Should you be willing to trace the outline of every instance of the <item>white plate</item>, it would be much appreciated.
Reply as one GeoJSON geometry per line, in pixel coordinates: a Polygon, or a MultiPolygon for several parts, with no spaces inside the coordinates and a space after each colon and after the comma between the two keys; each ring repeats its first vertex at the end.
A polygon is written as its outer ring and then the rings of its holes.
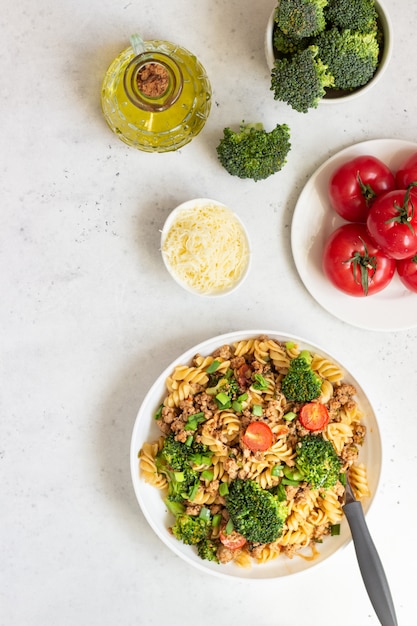
{"type": "Polygon", "coordinates": [[[344,162],[359,155],[369,154],[379,158],[395,172],[405,159],[417,150],[417,143],[393,139],[378,139],[359,143],[342,150],[322,164],[310,178],[300,195],[295,208],[291,230],[291,246],[296,267],[305,286],[310,293],[323,308],[343,321],[361,328],[379,331],[393,331],[417,327],[417,294],[406,289],[396,274],[386,289],[372,296],[360,298],[345,295],[334,287],[323,274],[321,261],[324,242],[334,229],[345,222],[331,207],[327,194],[327,184],[334,170],[344,162]]]}
{"type": "Polygon", "coordinates": [[[317,545],[320,555],[312,562],[296,556],[292,560],[283,556],[259,565],[254,563],[250,569],[243,568],[231,563],[223,565],[200,559],[192,546],[187,546],[176,539],[167,531],[174,518],[167,511],[159,490],[140,478],[138,452],[146,441],[155,441],[161,434],[153,418],[166,393],[165,381],[177,364],[189,364],[195,354],[208,355],[220,346],[260,335],[266,335],[278,341],[293,341],[302,349],[307,349],[330,359],[340,367],[344,373],[344,380],[354,385],[357,391],[357,399],[364,416],[363,421],[367,428],[367,434],[364,445],[360,449],[359,461],[366,464],[371,497],[363,502],[364,512],[368,511],[376,491],[380,476],[381,460],[381,444],[379,431],[374,411],[363,389],[351,373],[347,371],[337,360],[322,349],[298,337],[269,330],[253,330],[251,331],[238,331],[211,338],[191,348],[181,355],[162,372],[146,395],[138,413],[132,434],[130,454],[131,475],[136,496],[145,518],[159,538],[177,555],[193,566],[204,572],[227,578],[256,579],[272,579],[299,573],[318,565],[346,545],[351,539],[349,528],[345,518],[341,524],[341,532],[339,536],[326,538],[321,545],[317,545]]]}

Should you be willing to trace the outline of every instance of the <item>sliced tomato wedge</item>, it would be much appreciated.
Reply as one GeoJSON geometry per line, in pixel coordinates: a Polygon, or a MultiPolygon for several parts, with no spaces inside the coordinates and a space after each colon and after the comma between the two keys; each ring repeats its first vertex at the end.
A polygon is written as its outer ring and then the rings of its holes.
{"type": "Polygon", "coordinates": [[[219,536],[220,542],[226,547],[231,550],[236,550],[244,546],[247,541],[245,537],[233,529],[230,533],[226,534],[224,526],[220,531],[219,536]]]}
{"type": "Polygon", "coordinates": [[[303,427],[311,431],[315,431],[322,430],[326,426],[329,421],[329,413],[326,406],[318,402],[313,402],[303,405],[298,416],[303,427]]]}
{"type": "Polygon", "coordinates": [[[257,421],[253,421],[248,426],[242,438],[243,443],[252,451],[264,451],[270,448],[273,442],[273,434],[271,428],[265,422],[257,421]]]}

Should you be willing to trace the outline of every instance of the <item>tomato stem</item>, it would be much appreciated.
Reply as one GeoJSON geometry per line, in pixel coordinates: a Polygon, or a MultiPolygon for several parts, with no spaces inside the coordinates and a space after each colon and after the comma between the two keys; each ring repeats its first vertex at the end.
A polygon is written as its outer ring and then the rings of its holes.
{"type": "Polygon", "coordinates": [[[364,240],[360,236],[359,238],[362,242],[364,250],[363,255],[360,251],[355,251],[352,257],[343,263],[351,263],[353,266],[353,275],[356,283],[361,285],[365,295],[368,295],[369,283],[369,279],[373,277],[377,268],[376,256],[369,256],[368,250],[364,240]],[[357,272],[358,268],[360,271],[361,280],[357,280],[357,272]],[[369,277],[369,270],[373,271],[370,277],[369,277]]]}
{"type": "Polygon", "coordinates": [[[398,213],[397,215],[385,221],[386,224],[395,222],[407,225],[411,231],[414,236],[415,232],[413,226],[411,223],[414,217],[414,204],[411,195],[412,188],[417,186],[417,182],[413,182],[408,185],[401,207],[394,200],[394,207],[398,213]],[[408,211],[410,206],[410,212],[408,211]]]}
{"type": "Polygon", "coordinates": [[[369,208],[371,201],[375,199],[377,194],[374,191],[372,187],[368,184],[363,183],[359,171],[357,171],[357,180],[360,187],[361,192],[365,200],[366,206],[369,208]]]}

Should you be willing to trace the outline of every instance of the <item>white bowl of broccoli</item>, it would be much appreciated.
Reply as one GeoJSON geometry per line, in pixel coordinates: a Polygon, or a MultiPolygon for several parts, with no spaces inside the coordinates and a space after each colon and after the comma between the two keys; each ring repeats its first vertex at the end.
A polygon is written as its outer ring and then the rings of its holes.
{"type": "Polygon", "coordinates": [[[359,0],[353,3],[349,0],[278,0],[271,14],[267,26],[265,38],[265,51],[267,63],[271,73],[271,89],[276,100],[285,102],[297,111],[305,113],[320,103],[338,103],[347,101],[364,94],[380,80],[391,58],[393,45],[391,20],[381,0],[359,0]]]}

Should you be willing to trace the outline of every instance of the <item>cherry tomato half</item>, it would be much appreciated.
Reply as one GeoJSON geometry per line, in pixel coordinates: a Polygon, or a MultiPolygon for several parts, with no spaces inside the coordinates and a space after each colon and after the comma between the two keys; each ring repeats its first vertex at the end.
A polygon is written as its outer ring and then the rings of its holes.
{"type": "Polygon", "coordinates": [[[406,189],[411,182],[417,182],[417,152],[409,157],[400,167],[397,171],[395,176],[396,182],[396,186],[400,189],[406,189]]]}
{"type": "Polygon", "coordinates": [[[230,533],[226,534],[225,530],[225,526],[223,526],[219,533],[219,538],[222,544],[226,547],[231,550],[236,550],[244,546],[247,541],[245,537],[233,529],[230,533]]]}
{"type": "Polygon", "coordinates": [[[315,431],[322,430],[326,426],[329,421],[329,413],[327,408],[325,405],[318,402],[311,402],[303,405],[298,416],[303,427],[311,431],[315,431]]]}
{"type": "Polygon", "coordinates": [[[395,178],[389,167],[377,158],[369,155],[361,155],[341,164],[333,173],[328,184],[328,195],[333,209],[344,219],[351,222],[365,222],[370,207],[377,196],[384,192],[395,189],[395,178]]]}
{"type": "Polygon", "coordinates": [[[387,286],[393,277],[396,265],[395,260],[388,257],[377,248],[367,231],[365,224],[356,224],[352,223],[342,225],[331,234],[325,244],[322,261],[324,273],[335,287],[347,294],[359,297],[375,294],[387,286]]]}
{"type": "Polygon", "coordinates": [[[397,268],[398,274],[402,283],[410,290],[417,293],[417,255],[410,258],[397,261],[397,268]]]}
{"type": "Polygon", "coordinates": [[[415,188],[396,190],[383,194],[376,199],[369,212],[366,224],[371,237],[383,253],[397,260],[411,257],[417,253],[417,192],[415,188]]]}
{"type": "Polygon", "coordinates": [[[249,424],[242,438],[243,443],[252,451],[265,451],[271,447],[273,442],[273,434],[271,428],[265,422],[255,421],[249,424]]]}

